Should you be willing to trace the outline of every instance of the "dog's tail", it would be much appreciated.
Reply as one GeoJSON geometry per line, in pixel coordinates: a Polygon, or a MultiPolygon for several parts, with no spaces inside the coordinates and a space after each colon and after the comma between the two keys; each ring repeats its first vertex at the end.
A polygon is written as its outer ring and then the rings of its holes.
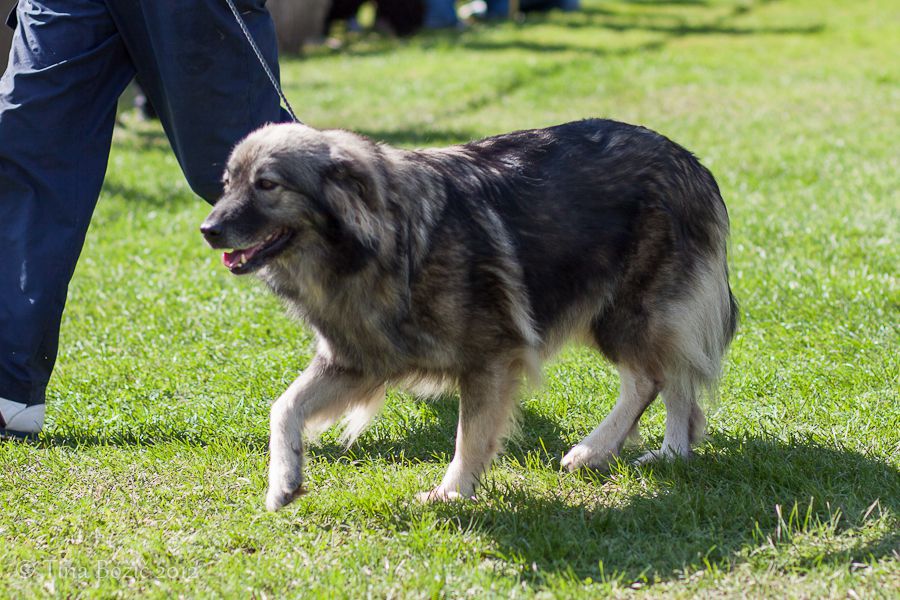
{"type": "Polygon", "coordinates": [[[690,404],[690,442],[696,442],[703,434],[706,423],[698,402],[704,395],[709,403],[715,401],[725,353],[736,332],[739,322],[739,306],[730,288],[723,240],[720,255],[713,258],[697,269],[694,275],[690,295],[670,306],[669,320],[671,324],[676,357],[665,368],[665,380],[662,391],[667,405],[679,403],[686,408],[690,404]]]}

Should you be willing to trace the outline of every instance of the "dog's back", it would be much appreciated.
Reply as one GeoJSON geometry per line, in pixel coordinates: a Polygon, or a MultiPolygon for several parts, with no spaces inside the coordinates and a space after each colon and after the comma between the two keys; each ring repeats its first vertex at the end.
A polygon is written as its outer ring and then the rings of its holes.
{"type": "MultiPolygon", "coordinates": [[[[449,204],[463,206],[465,218],[488,209],[496,214],[515,249],[537,332],[546,342],[574,333],[555,329],[589,324],[600,347],[613,361],[628,357],[628,347],[647,346],[640,337],[652,320],[682,320],[686,315],[671,315],[662,310],[671,305],[687,311],[687,299],[710,287],[702,296],[716,295],[716,342],[703,343],[703,354],[721,354],[736,329],[737,311],[727,282],[726,243],[729,228],[727,212],[714,179],[690,152],[659,134],[643,128],[606,120],[587,120],[544,129],[500,135],[462,146],[462,151],[442,156],[437,168],[444,176],[449,204]],[[707,285],[710,277],[719,283],[715,286],[707,285]]],[[[708,360],[693,359],[697,366],[719,363],[710,356],[708,360]]],[[[478,237],[480,226],[475,221],[469,235],[478,237]]],[[[702,312],[708,317],[713,307],[704,305],[702,312]]]]}

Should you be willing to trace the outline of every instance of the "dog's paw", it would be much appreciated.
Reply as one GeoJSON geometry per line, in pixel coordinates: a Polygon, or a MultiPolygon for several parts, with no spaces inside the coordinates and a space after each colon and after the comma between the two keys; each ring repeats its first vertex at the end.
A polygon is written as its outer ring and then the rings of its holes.
{"type": "Polygon", "coordinates": [[[561,466],[571,472],[583,467],[597,469],[602,469],[607,467],[615,455],[615,452],[607,450],[599,451],[583,443],[579,443],[572,448],[561,460],[561,466]]]}
{"type": "Polygon", "coordinates": [[[266,509],[272,513],[286,506],[299,497],[307,493],[307,490],[301,485],[293,490],[275,489],[270,488],[267,492],[266,501],[266,509]]]}
{"type": "Polygon", "coordinates": [[[687,459],[692,456],[692,452],[689,450],[682,452],[677,451],[671,448],[663,448],[646,452],[631,462],[635,466],[640,466],[659,461],[674,460],[678,458],[687,459]]]}
{"type": "Polygon", "coordinates": [[[275,511],[285,506],[306,492],[303,486],[304,481],[303,472],[303,455],[298,446],[288,445],[279,445],[272,443],[271,448],[271,454],[268,477],[268,490],[266,496],[266,508],[270,511],[275,511]]]}
{"type": "Polygon", "coordinates": [[[474,495],[466,496],[454,490],[447,490],[440,486],[432,490],[423,492],[416,495],[416,499],[423,504],[427,504],[441,502],[445,503],[462,500],[469,500],[473,501],[476,499],[474,495]]]}
{"type": "Polygon", "coordinates": [[[660,450],[652,451],[652,450],[642,454],[637,458],[633,460],[631,464],[635,466],[640,466],[648,464],[656,461],[666,457],[664,456],[660,450]]]}

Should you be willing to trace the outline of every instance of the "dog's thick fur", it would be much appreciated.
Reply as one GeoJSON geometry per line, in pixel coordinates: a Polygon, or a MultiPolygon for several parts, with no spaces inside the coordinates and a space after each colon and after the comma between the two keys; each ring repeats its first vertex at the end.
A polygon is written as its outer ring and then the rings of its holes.
{"type": "Polygon", "coordinates": [[[267,508],[277,510],[303,491],[303,430],[320,429],[345,416],[351,441],[379,409],[387,386],[459,387],[460,412],[455,455],[443,479],[425,498],[438,500],[472,495],[480,476],[499,449],[523,376],[530,376],[570,338],[593,345],[618,367],[621,378],[621,396],[605,420],[561,460],[564,467],[603,466],[615,456],[647,407],[661,391],[668,412],[663,447],[642,457],[687,456],[705,424],[697,395],[716,384],[723,355],[737,327],[738,310],[729,287],[726,261],[727,213],[714,178],[688,151],[651,130],[607,120],[587,120],[553,127],[501,135],[455,147],[416,151],[396,149],[343,130],[320,131],[301,125],[271,125],[252,134],[235,149],[228,163],[225,193],[202,227],[210,244],[220,248],[247,248],[276,237],[279,251],[237,270],[254,270],[318,336],[318,352],[307,369],[273,405],[271,413],[271,457],[267,508]]]}

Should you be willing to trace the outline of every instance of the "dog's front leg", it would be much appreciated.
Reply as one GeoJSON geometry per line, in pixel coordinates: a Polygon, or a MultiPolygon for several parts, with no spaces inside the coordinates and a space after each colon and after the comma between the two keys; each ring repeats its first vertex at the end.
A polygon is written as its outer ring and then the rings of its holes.
{"type": "Polygon", "coordinates": [[[305,491],[302,486],[304,459],[302,433],[305,423],[332,423],[352,406],[373,397],[373,392],[381,388],[360,375],[335,366],[318,354],[306,370],[297,378],[272,406],[270,417],[270,451],[269,484],[266,500],[267,510],[274,511],[288,504],[305,491]]]}
{"type": "Polygon", "coordinates": [[[421,501],[444,501],[460,498],[471,498],[483,471],[489,466],[499,449],[501,440],[510,424],[512,411],[519,380],[516,373],[505,367],[498,367],[466,376],[460,383],[460,409],[455,454],[439,486],[433,490],[419,495],[421,501]]]}

